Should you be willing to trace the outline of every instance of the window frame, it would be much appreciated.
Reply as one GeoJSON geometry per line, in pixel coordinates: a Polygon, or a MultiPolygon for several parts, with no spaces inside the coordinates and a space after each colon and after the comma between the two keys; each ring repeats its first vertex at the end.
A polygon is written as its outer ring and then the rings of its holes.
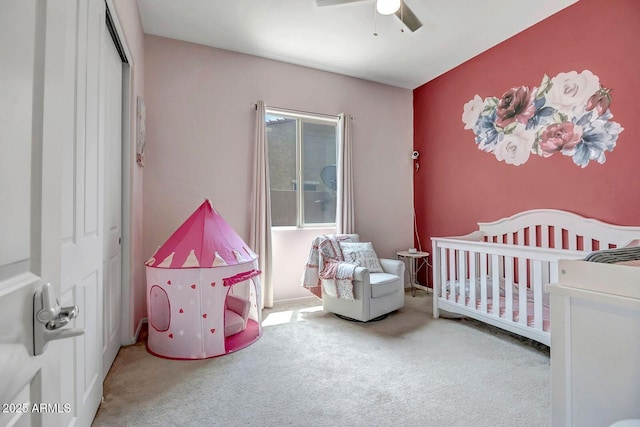
{"type": "Polygon", "coordinates": [[[339,117],[337,116],[315,113],[303,112],[267,106],[265,109],[265,128],[266,126],[266,116],[272,115],[294,119],[296,123],[296,169],[295,178],[297,183],[295,191],[296,193],[296,225],[287,225],[271,226],[272,228],[283,229],[302,229],[325,228],[333,228],[337,225],[335,221],[330,223],[305,223],[304,218],[304,172],[303,129],[302,122],[322,124],[334,124],[336,133],[335,143],[336,151],[336,166],[338,158],[339,117]]]}

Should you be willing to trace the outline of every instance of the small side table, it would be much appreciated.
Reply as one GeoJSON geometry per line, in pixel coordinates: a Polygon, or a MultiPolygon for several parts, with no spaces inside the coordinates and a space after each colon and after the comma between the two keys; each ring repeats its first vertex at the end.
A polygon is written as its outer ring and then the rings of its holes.
{"type": "Polygon", "coordinates": [[[427,252],[417,251],[419,252],[412,253],[408,251],[398,251],[397,253],[398,259],[403,258],[408,261],[409,269],[409,278],[412,296],[415,296],[415,289],[421,289],[429,293],[430,289],[417,283],[417,273],[425,264],[428,265],[428,258],[430,254],[427,252]],[[419,259],[421,262],[419,266],[416,265],[419,259]]]}

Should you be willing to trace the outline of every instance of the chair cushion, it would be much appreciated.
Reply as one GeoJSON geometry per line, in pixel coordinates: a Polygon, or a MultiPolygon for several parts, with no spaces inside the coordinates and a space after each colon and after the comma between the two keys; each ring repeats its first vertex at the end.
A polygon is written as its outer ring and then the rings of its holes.
{"type": "Polygon", "coordinates": [[[225,337],[241,332],[244,328],[244,321],[242,317],[233,311],[225,308],[225,337]]]}
{"type": "Polygon", "coordinates": [[[380,262],[371,242],[339,242],[345,262],[367,268],[372,273],[383,272],[380,262]]]}
{"type": "Polygon", "coordinates": [[[371,273],[370,278],[371,292],[372,298],[376,298],[391,294],[391,293],[398,292],[402,288],[402,284],[398,276],[387,273],[371,273]]]}

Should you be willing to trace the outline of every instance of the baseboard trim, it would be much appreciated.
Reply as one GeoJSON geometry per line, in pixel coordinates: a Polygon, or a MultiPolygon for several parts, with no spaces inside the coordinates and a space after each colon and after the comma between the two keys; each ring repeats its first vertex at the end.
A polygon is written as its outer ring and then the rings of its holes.
{"type": "Polygon", "coordinates": [[[304,296],[306,297],[301,297],[288,299],[274,300],[274,305],[279,304],[284,304],[294,302],[302,302],[314,300],[318,302],[319,306],[323,302],[316,297],[314,296],[307,296],[309,297],[304,296]]]}
{"type": "Polygon", "coordinates": [[[134,344],[138,342],[138,338],[139,338],[141,331],[144,326],[144,325],[148,323],[148,318],[146,317],[142,317],[139,322],[134,335],[133,340],[130,344],[134,344]]]}
{"type": "MultiPolygon", "coordinates": [[[[415,284],[414,283],[413,288],[424,291],[428,294],[432,294],[433,292],[432,288],[419,284],[415,284]]],[[[408,288],[411,289],[411,286],[408,288]]]]}

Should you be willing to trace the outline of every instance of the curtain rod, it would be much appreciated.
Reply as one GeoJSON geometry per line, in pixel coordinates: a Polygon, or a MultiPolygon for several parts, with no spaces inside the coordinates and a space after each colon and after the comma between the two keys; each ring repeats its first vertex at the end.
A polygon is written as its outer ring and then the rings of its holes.
{"type": "MultiPolygon", "coordinates": [[[[320,113],[304,111],[302,110],[297,110],[272,106],[268,106],[264,105],[267,110],[275,110],[281,112],[285,114],[288,113],[302,115],[308,115],[328,118],[333,119],[337,119],[340,117],[337,115],[332,115],[320,113]]],[[[256,111],[257,109],[257,104],[253,103],[252,105],[256,111]]],[[[356,120],[352,115],[350,120],[356,120]]]]}

